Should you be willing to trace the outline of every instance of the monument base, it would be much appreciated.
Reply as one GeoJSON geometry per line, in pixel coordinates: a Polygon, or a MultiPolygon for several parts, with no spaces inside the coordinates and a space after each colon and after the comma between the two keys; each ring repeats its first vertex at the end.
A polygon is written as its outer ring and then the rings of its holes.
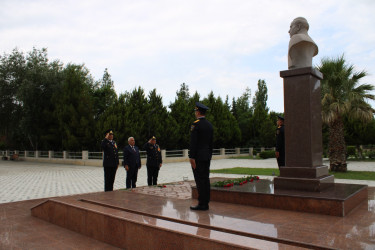
{"type": "Polygon", "coordinates": [[[274,178],[274,185],[275,189],[291,189],[296,190],[316,192],[320,192],[326,189],[334,186],[334,175],[329,175],[328,166],[320,166],[312,168],[300,167],[280,167],[280,176],[274,178]]]}
{"type": "Polygon", "coordinates": [[[275,189],[284,189],[297,190],[315,192],[321,192],[326,189],[330,188],[334,186],[334,176],[332,175],[327,175],[322,177],[314,178],[304,178],[282,177],[275,177],[274,180],[274,185],[275,189]]]}
{"type": "MultiPolygon", "coordinates": [[[[260,207],[305,212],[323,214],[335,216],[345,216],[362,202],[366,200],[368,195],[367,185],[345,184],[340,184],[332,183],[332,186],[321,192],[312,192],[295,190],[281,189],[274,188],[274,182],[267,180],[260,180],[255,182],[245,184],[240,186],[226,187],[211,187],[211,201],[230,203],[260,207]]],[[[196,187],[192,187],[192,197],[196,199],[198,195],[196,187]]],[[[329,179],[333,177],[326,177],[329,179]]]]}

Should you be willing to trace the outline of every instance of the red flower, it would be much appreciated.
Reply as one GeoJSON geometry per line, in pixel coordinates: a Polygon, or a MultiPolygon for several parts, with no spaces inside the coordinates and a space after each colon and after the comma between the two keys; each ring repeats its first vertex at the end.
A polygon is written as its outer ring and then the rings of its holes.
{"type": "Polygon", "coordinates": [[[166,185],[163,185],[163,188],[166,188],[166,185]]]}
{"type": "Polygon", "coordinates": [[[259,180],[259,176],[257,176],[256,179],[259,180]]]}
{"type": "Polygon", "coordinates": [[[251,178],[250,182],[254,182],[252,181],[255,179],[251,178]]]}

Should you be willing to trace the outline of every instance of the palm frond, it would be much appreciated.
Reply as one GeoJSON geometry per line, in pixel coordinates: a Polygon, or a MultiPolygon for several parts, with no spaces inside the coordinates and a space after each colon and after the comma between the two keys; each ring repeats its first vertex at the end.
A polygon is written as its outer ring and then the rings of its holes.
{"type": "Polygon", "coordinates": [[[363,77],[367,76],[367,72],[365,71],[356,72],[353,65],[348,65],[345,60],[344,53],[342,55],[336,58],[323,58],[320,65],[317,67],[323,74],[324,78],[321,82],[322,100],[322,118],[325,123],[333,122],[341,116],[347,114],[362,120],[366,121],[373,116],[373,109],[367,102],[367,100],[375,100],[375,96],[371,93],[375,88],[372,84],[359,84],[359,82],[363,77]]]}

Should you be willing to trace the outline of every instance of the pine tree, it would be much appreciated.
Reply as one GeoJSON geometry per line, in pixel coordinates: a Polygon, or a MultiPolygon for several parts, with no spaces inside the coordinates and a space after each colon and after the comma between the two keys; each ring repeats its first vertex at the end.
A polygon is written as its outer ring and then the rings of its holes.
{"type": "Polygon", "coordinates": [[[55,116],[59,123],[59,128],[61,135],[61,140],[62,148],[66,150],[84,150],[92,148],[95,144],[94,129],[95,129],[92,93],[93,82],[88,70],[88,69],[81,65],[68,64],[64,70],[64,79],[60,90],[56,92],[54,97],[56,104],[55,116]]]}

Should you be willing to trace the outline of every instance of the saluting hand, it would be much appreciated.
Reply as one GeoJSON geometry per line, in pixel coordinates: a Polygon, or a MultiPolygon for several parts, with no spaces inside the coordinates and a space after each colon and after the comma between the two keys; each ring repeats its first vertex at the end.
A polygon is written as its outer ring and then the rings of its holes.
{"type": "Polygon", "coordinates": [[[279,158],[279,152],[277,151],[275,152],[276,158],[279,158]]]}
{"type": "Polygon", "coordinates": [[[128,171],[129,170],[129,166],[127,165],[125,165],[125,170],[128,171]]]}

